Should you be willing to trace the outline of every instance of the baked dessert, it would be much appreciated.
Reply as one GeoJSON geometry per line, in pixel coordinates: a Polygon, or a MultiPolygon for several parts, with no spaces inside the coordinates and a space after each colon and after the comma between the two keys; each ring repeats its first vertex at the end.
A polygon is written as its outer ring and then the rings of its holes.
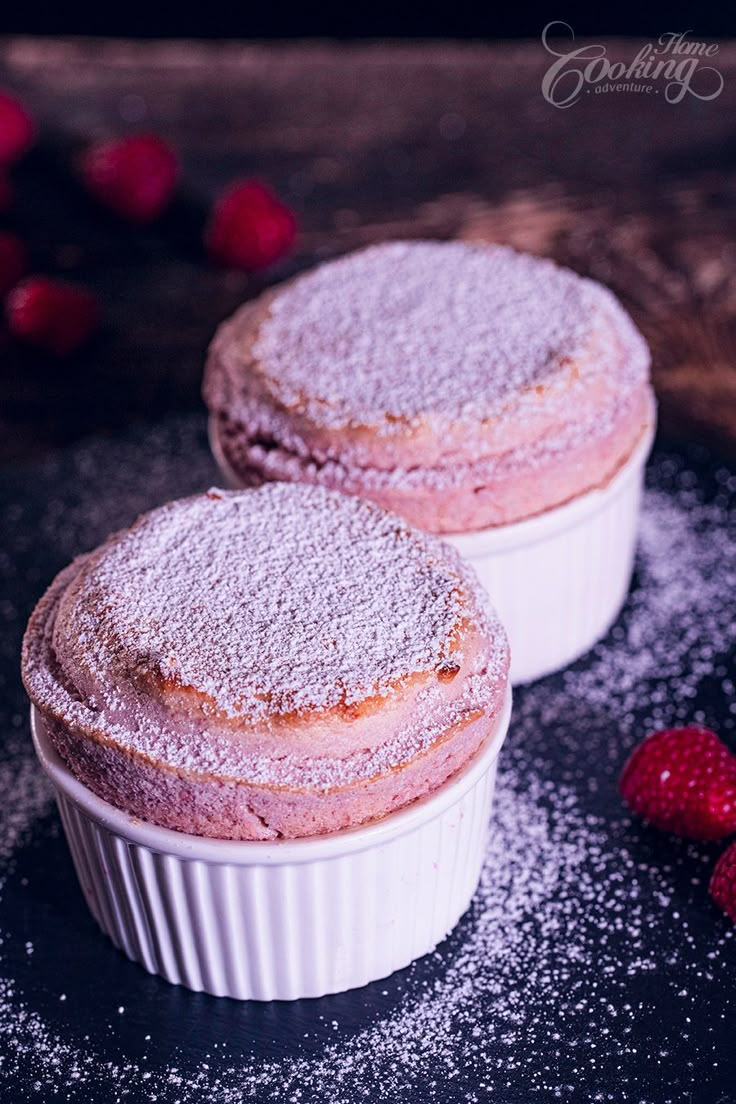
{"type": "Polygon", "coordinates": [[[655,418],[647,346],[628,315],[608,289],[548,261],[499,247],[452,242],[417,241],[378,245],[326,264],[248,303],[219,328],[209,352],[204,384],[214,448],[236,486],[276,479],[318,484],[371,499],[430,532],[461,533],[501,526],[547,511],[609,481],[648,433],[655,418]]]}
{"type": "Polygon", "coordinates": [[[505,698],[509,661],[506,636],[472,574],[453,550],[372,504],[318,487],[273,483],[252,491],[213,491],[157,508],[61,572],[37,606],[24,639],[22,678],[57,750],[78,779],[100,797],[137,818],[179,831],[221,839],[272,839],[317,835],[375,820],[436,789],[470,760],[493,732],[505,698]]]}

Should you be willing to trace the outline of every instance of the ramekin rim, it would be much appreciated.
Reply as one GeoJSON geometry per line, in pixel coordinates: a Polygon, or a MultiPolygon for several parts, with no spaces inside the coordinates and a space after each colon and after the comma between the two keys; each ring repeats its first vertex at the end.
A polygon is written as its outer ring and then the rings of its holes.
{"type": "Polygon", "coordinates": [[[218,469],[219,474],[223,476],[227,488],[233,490],[244,489],[242,484],[238,479],[226,457],[220,441],[216,423],[217,419],[214,413],[210,412],[207,421],[207,436],[209,447],[218,469]]]}
{"type": "Polygon", "coordinates": [[[657,421],[655,408],[653,419],[647,425],[640,439],[625,462],[605,484],[591,489],[560,505],[519,521],[475,531],[446,533],[438,534],[442,539],[452,544],[459,553],[471,560],[481,555],[503,551],[520,546],[538,543],[552,534],[559,534],[601,509],[622,490],[634,473],[644,466],[650,454],[656,433],[657,421]]]}
{"type": "Polygon", "coordinates": [[[162,854],[171,854],[183,859],[244,866],[268,866],[310,862],[358,852],[411,832],[452,806],[492,767],[506,738],[511,717],[512,691],[509,683],[492,736],[461,770],[435,790],[377,821],[321,836],[269,841],[220,840],[183,833],[140,820],[119,809],[95,794],[77,778],[64,762],[47,734],[42,716],[35,706],[31,705],[31,731],[36,754],[42,767],[56,789],[94,821],[124,840],[162,854]]]}

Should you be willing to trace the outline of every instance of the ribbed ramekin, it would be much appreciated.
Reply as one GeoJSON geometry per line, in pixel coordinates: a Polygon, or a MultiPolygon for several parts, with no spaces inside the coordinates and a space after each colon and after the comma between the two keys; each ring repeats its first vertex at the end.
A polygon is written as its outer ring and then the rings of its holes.
{"type": "Polygon", "coordinates": [[[368,826],[309,839],[259,842],[218,841],[171,831],[137,820],[97,797],[70,772],[51,743],[40,714],[32,709],[32,731],[38,758],[52,782],[79,881],[92,914],[113,943],[150,972],[197,991],[241,999],[288,1000],[344,991],[383,978],[432,950],[448,934],[469,905],[480,878],[499,752],[510,722],[511,691],[493,733],[473,760],[457,775],[432,794],[368,826]]]}
{"type": "Polygon", "coordinates": [[[511,647],[511,683],[526,683],[569,665],[606,633],[623,605],[631,580],[645,467],[655,434],[651,426],[625,464],[607,484],[533,518],[477,532],[443,536],[471,564],[486,589],[506,629],[511,647]]]}

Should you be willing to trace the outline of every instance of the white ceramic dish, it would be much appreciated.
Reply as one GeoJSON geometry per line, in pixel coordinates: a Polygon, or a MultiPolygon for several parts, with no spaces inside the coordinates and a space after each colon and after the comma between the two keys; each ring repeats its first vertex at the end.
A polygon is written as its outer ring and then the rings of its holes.
{"type": "Polygon", "coordinates": [[[149,971],[195,990],[242,999],[268,1000],[313,997],[357,987],[386,976],[432,950],[448,934],[469,905],[480,877],[499,752],[510,722],[511,690],[493,734],[471,763],[437,791],[376,823],[316,838],[273,842],[218,841],[171,831],[134,819],[97,797],[68,770],[49,740],[40,714],[32,710],[33,737],[39,760],[53,783],[64,828],[84,895],[98,924],[119,948],[149,971]]]}
{"type": "Polygon", "coordinates": [[[607,631],[620,612],[631,581],[644,472],[654,437],[653,426],[609,483],[542,514],[520,522],[473,533],[445,535],[445,539],[474,567],[507,630],[511,651],[511,680],[514,685],[531,681],[566,666],[589,650],[607,631]]]}

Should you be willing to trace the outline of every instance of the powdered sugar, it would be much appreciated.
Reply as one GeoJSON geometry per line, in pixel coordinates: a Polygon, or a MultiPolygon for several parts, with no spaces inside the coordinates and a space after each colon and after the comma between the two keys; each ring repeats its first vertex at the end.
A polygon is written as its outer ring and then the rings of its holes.
{"type": "MultiPolygon", "coordinates": [[[[4,981],[0,989],[0,1030],[5,1057],[0,1082],[9,1099],[135,1100],[163,1104],[241,1104],[242,1100],[352,1104],[367,1100],[398,1104],[414,1099],[439,1104],[564,1100],[621,1104],[681,1104],[689,1099],[715,1100],[734,1086],[733,1052],[723,1044],[734,1016],[734,928],[708,905],[706,884],[716,850],[659,837],[628,820],[615,794],[615,777],[628,749],[649,727],[691,718],[715,726],[733,746],[734,673],[726,657],[734,636],[729,596],[736,564],[736,538],[731,528],[736,482],[725,470],[713,475],[713,498],[704,502],[700,480],[681,461],[668,456],[654,461],[645,506],[636,590],[612,634],[569,672],[517,692],[512,728],[502,756],[491,843],[483,881],[470,914],[439,951],[407,972],[352,995],[292,1006],[246,1007],[203,999],[149,980],[88,928],[72,946],[81,959],[58,978],[58,966],[40,976],[39,956],[68,940],[70,919],[61,907],[40,913],[18,879],[29,869],[42,881],[61,853],[39,828],[40,851],[21,852],[2,912],[14,932],[2,950],[4,981]],[[33,969],[10,965],[29,939],[35,947],[33,969]],[[89,974],[104,974],[110,995],[98,988],[90,1009],[89,974]]],[[[208,484],[212,478],[198,424],[181,422],[127,444],[96,443],[75,451],[58,471],[33,469],[41,509],[18,494],[11,533],[13,557],[1,569],[28,604],[63,562],[155,502],[208,484]],[[39,531],[58,562],[37,554],[39,531]],[[108,496],[98,495],[100,477],[107,481],[108,496]]],[[[23,761],[32,776],[29,745],[15,742],[10,749],[13,774],[0,775],[0,825],[29,799],[10,785],[23,761]]],[[[26,609],[10,617],[16,648],[26,609]]],[[[4,652],[9,671],[18,662],[12,649],[4,652]]],[[[21,696],[15,689],[13,707],[20,718],[21,696]]]]}
{"type": "Polygon", "coordinates": [[[501,247],[476,246],[460,242],[415,242],[381,244],[322,266],[244,306],[218,330],[208,356],[203,392],[212,414],[213,445],[237,486],[271,478],[315,483],[367,497],[432,533],[464,532],[512,522],[550,508],[605,482],[626,458],[652,418],[647,344],[614,296],[602,286],[544,260],[501,247]]]}
{"type": "MultiPolygon", "coordinates": [[[[254,350],[283,405],[305,411],[320,424],[373,423],[438,414],[448,419],[489,418],[499,414],[508,398],[547,382],[563,362],[581,357],[597,328],[614,323],[619,335],[633,341],[624,313],[607,290],[549,262],[502,247],[479,247],[457,242],[400,242],[376,246],[319,268],[278,292],[271,304],[269,317],[262,325],[254,350]]],[[[622,389],[633,364],[620,364],[622,389]]]]}
{"type": "Polygon", "coordinates": [[[386,695],[392,684],[413,673],[432,670],[446,659],[462,613],[461,569],[443,547],[361,501],[314,488],[283,484],[270,484],[246,493],[216,491],[157,510],[89,559],[63,599],[55,633],[57,650],[66,646],[120,651],[116,662],[131,676],[141,665],[182,687],[191,687],[208,697],[214,708],[232,717],[309,711],[356,703],[373,694],[386,695]]]}
{"type": "Polygon", "coordinates": [[[361,500],[298,485],[271,484],[245,494],[215,490],[156,510],[62,574],[41,604],[28,632],[24,664],[26,681],[35,702],[59,721],[174,768],[261,784],[324,790],[385,774],[417,756],[452,727],[485,710],[492,714],[500,707],[507,666],[506,638],[474,580],[452,549],[361,500]],[[430,675],[392,730],[389,722],[380,744],[356,731],[357,746],[326,754],[272,738],[265,749],[246,725],[278,715],[306,715],[359,705],[370,697],[388,698],[416,675],[430,675]],[[450,701],[442,685],[443,672],[459,673],[462,689],[450,701]],[[229,725],[230,718],[247,721],[242,738],[229,725]],[[469,634],[478,635],[470,655],[462,651],[469,634]],[[199,709],[192,708],[191,689],[200,696],[199,709]]]}

